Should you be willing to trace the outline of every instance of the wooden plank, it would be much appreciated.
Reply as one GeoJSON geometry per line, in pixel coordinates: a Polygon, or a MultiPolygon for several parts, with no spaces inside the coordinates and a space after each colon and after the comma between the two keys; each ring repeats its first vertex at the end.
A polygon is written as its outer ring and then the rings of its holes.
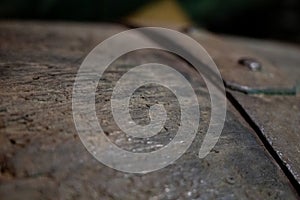
{"type": "MultiPolygon", "coordinates": [[[[122,148],[136,152],[154,150],[168,143],[176,132],[176,123],[167,123],[160,137],[149,140],[128,139],[113,122],[109,101],[113,86],[123,73],[138,64],[154,61],[172,66],[182,72],[190,81],[196,90],[201,107],[201,118],[199,131],[194,142],[188,151],[178,160],[166,168],[144,175],[123,173],[107,167],[95,160],[85,149],[77,135],[73,121],[71,105],[73,82],[82,59],[96,44],[110,35],[125,28],[112,25],[55,24],[6,22],[0,22],[0,53],[1,64],[0,111],[0,194],[2,199],[51,199],[55,198],[66,199],[74,198],[89,199],[206,199],[224,198],[237,199],[251,198],[256,199],[296,199],[297,195],[278,166],[257,139],[254,132],[232,106],[229,107],[224,130],[218,143],[210,154],[202,160],[197,155],[209,122],[210,108],[209,95],[203,82],[186,63],[174,55],[151,50],[145,50],[125,55],[111,65],[98,89],[96,100],[97,114],[101,123],[106,127],[104,131],[112,141],[122,148]]],[[[171,112],[171,120],[176,120],[180,113],[173,95],[163,87],[145,87],[133,95],[132,112],[139,123],[146,123],[148,118],[147,105],[159,101],[166,105],[166,109],[171,112]]]]}
{"type": "Polygon", "coordinates": [[[216,36],[202,30],[195,29],[187,30],[187,34],[199,42],[209,53],[216,63],[227,87],[241,92],[250,94],[255,93],[270,93],[274,94],[287,93],[296,93],[293,89],[295,84],[293,80],[290,79],[283,69],[279,68],[264,54],[260,54],[260,51],[253,51],[246,46],[248,45],[238,45],[240,42],[230,42],[234,40],[216,36]],[[263,66],[261,70],[255,71],[249,69],[249,67],[241,65],[239,60],[249,58],[263,66]]]}
{"type": "MultiPolygon", "coordinates": [[[[299,130],[300,126],[300,99],[299,94],[291,96],[286,96],[278,95],[274,96],[264,95],[246,96],[236,92],[231,92],[234,97],[245,110],[260,129],[263,136],[273,149],[282,162],[282,163],[298,183],[300,186],[300,134],[299,130]]],[[[227,40],[237,46],[241,46],[257,53],[266,58],[273,63],[275,67],[281,70],[288,75],[288,81],[292,81],[295,87],[299,87],[300,75],[300,50],[299,46],[271,41],[252,40],[240,38],[232,38],[228,37],[227,40]]]]}
{"type": "Polygon", "coordinates": [[[280,158],[282,163],[291,174],[296,181],[300,184],[300,146],[299,142],[300,138],[299,130],[300,126],[300,98],[295,96],[271,96],[265,95],[253,96],[249,96],[236,92],[231,92],[231,93],[241,105],[260,129],[263,136],[270,145],[279,158],[280,158]]]}
{"type": "Polygon", "coordinates": [[[270,88],[273,91],[279,91],[286,86],[286,90],[295,92],[287,94],[279,92],[271,95],[267,92],[254,95],[246,95],[241,91],[237,92],[233,91],[231,87],[227,87],[234,101],[236,101],[237,107],[249,117],[255,127],[258,127],[259,134],[262,140],[269,146],[270,150],[282,165],[286,172],[297,188],[300,188],[300,168],[299,151],[300,147],[299,142],[300,137],[299,130],[299,93],[300,69],[299,65],[300,61],[299,57],[300,53],[300,46],[271,41],[266,41],[225,36],[215,39],[208,34],[196,30],[194,34],[190,34],[205,45],[212,55],[218,54],[220,50],[226,48],[226,44],[230,44],[233,50],[230,52],[237,58],[230,63],[222,62],[224,55],[214,57],[220,64],[218,65],[225,82],[231,82],[231,76],[236,76],[235,80],[235,84],[242,87],[244,83],[250,81],[257,88],[265,88],[268,92],[270,88]],[[239,57],[242,58],[244,54],[251,58],[260,61],[262,57],[269,65],[262,62],[262,71],[252,71],[238,64],[239,57]],[[211,46],[218,41],[218,51],[215,51],[211,46]],[[238,74],[242,69],[245,73],[238,74]],[[206,38],[210,39],[211,43],[207,42],[206,38]],[[242,49],[242,53],[238,51],[238,49],[242,49]],[[230,71],[238,71],[235,74],[230,71]],[[276,72],[272,73],[269,68],[276,72]],[[231,70],[226,70],[231,67],[231,70]]]}

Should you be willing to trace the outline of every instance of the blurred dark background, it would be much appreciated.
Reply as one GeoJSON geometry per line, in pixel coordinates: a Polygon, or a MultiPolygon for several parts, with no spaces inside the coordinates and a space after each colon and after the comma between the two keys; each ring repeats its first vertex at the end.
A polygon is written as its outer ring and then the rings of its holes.
{"type": "Polygon", "coordinates": [[[193,25],[202,27],[214,32],[250,37],[281,40],[293,42],[300,42],[300,0],[176,0],[159,0],[155,1],[145,0],[128,0],[124,1],[108,0],[10,0],[0,0],[0,18],[3,19],[39,20],[82,21],[116,22],[140,25],[153,25],[162,26],[168,24],[172,24],[176,27],[181,27],[193,25]]]}

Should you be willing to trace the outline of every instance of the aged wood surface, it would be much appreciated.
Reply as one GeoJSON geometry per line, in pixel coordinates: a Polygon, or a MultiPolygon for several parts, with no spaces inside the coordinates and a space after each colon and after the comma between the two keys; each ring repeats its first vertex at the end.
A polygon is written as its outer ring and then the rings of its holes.
{"type": "Polygon", "coordinates": [[[73,83],[81,61],[94,46],[111,35],[126,28],[117,25],[99,24],[95,25],[16,22],[0,22],[0,103],[0,164],[1,168],[0,181],[0,199],[201,199],[297,199],[297,195],[287,178],[256,136],[255,132],[250,128],[239,113],[229,104],[225,126],[218,143],[209,155],[203,159],[199,159],[197,155],[205,132],[207,128],[210,114],[210,103],[208,93],[204,83],[184,61],[170,54],[151,50],[138,51],[123,56],[112,64],[99,85],[96,100],[97,115],[108,137],[117,145],[130,151],[138,152],[155,150],[168,143],[176,133],[179,111],[177,102],[172,93],[162,87],[147,86],[137,91],[132,98],[132,117],[143,125],[149,120],[147,107],[159,101],[164,104],[171,117],[160,134],[151,140],[142,139],[128,139],[113,122],[109,101],[113,87],[122,74],[138,64],[154,61],[167,64],[179,70],[190,80],[198,95],[201,113],[200,127],[195,140],[190,149],[178,160],[169,166],[158,171],[143,175],[123,173],[107,167],[97,161],[85,149],[77,135],[73,121],[71,104],[73,83]]]}
{"type": "MultiPolygon", "coordinates": [[[[269,59],[270,56],[266,56],[259,51],[253,50],[246,45],[240,45],[239,42],[233,42],[229,39],[216,36],[201,30],[196,29],[187,30],[187,34],[192,37],[205,47],[205,48],[210,54],[218,66],[225,83],[228,88],[239,90],[245,93],[253,93],[257,92],[262,93],[267,92],[275,94],[285,92],[280,92],[293,87],[295,83],[293,79],[290,79],[289,75],[285,73],[284,69],[277,67],[272,60],[269,59]],[[263,66],[259,73],[255,73],[245,66],[241,66],[238,61],[242,58],[253,58],[263,66]]],[[[281,60],[277,58],[276,61],[281,60]]]]}
{"type": "Polygon", "coordinates": [[[257,125],[260,129],[263,135],[269,143],[283,163],[290,172],[294,178],[300,184],[300,136],[299,132],[300,124],[300,98],[295,96],[276,96],[260,95],[250,96],[246,95],[236,92],[232,92],[232,95],[239,101],[241,105],[247,112],[257,125]]]}
{"type": "Polygon", "coordinates": [[[300,131],[300,98],[299,94],[300,74],[300,47],[294,45],[275,42],[270,42],[255,40],[248,40],[240,38],[228,38],[228,40],[236,45],[245,47],[269,60],[276,68],[281,70],[284,74],[288,76],[288,81],[293,83],[298,93],[294,95],[246,95],[232,91],[232,94],[246,111],[257,125],[260,129],[263,135],[272,147],[278,156],[300,186],[300,131]]]}

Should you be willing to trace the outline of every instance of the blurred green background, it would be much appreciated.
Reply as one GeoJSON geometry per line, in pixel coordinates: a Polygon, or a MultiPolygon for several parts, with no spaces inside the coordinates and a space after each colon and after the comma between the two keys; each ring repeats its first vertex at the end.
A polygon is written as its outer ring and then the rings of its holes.
{"type": "MultiPolygon", "coordinates": [[[[203,0],[173,0],[179,8],[180,7],[185,14],[194,25],[200,26],[214,32],[251,37],[282,40],[296,42],[300,42],[300,0],[203,0]]],[[[56,20],[89,21],[123,22],[126,17],[131,15],[146,5],[157,3],[163,0],[152,1],[148,0],[87,0],[0,0],[0,19],[23,19],[56,20]]],[[[167,9],[175,9],[171,7],[167,9]]]]}

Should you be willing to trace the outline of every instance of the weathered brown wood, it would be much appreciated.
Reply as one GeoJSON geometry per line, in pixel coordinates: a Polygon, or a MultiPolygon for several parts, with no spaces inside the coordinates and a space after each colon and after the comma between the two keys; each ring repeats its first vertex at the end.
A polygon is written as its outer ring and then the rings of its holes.
{"type": "MultiPolygon", "coordinates": [[[[221,62],[218,66],[220,70],[225,82],[232,82],[232,76],[235,76],[235,84],[241,87],[245,86],[255,85],[255,88],[266,88],[265,92],[256,92],[260,94],[246,95],[241,92],[235,92],[229,86],[228,91],[232,96],[234,102],[236,101],[237,106],[252,123],[253,127],[257,128],[257,133],[278,162],[294,184],[299,190],[300,184],[300,177],[299,179],[300,170],[299,141],[300,137],[299,130],[300,126],[299,117],[299,102],[300,61],[299,57],[300,53],[300,48],[296,45],[282,43],[278,42],[223,36],[223,40],[227,42],[233,49],[231,53],[235,55],[235,59],[230,60],[232,61],[231,71],[227,70],[228,66],[221,62]],[[246,56],[259,61],[263,58],[268,64],[261,62],[262,66],[262,70],[258,71],[252,71],[238,64],[239,59],[246,56]],[[239,53],[237,49],[243,49],[239,53]],[[244,72],[239,75],[240,70],[244,72]],[[272,94],[268,92],[271,88],[272,94]],[[273,73],[274,69],[277,73],[273,73]]],[[[216,51],[210,48],[210,43],[206,41],[206,38],[213,39],[209,34],[196,31],[191,35],[206,45],[212,55],[217,54],[216,59],[225,55],[218,56],[218,52],[224,47],[224,43],[219,43],[220,48],[216,51]]]]}
{"type": "MultiPolygon", "coordinates": [[[[201,104],[201,118],[199,132],[191,148],[178,160],[166,168],[144,175],[122,173],[107,167],[98,162],[87,152],[77,136],[72,117],[71,103],[73,82],[82,59],[96,44],[112,34],[125,29],[121,26],[100,24],[96,25],[13,22],[0,22],[0,100],[1,104],[0,111],[0,193],[1,199],[72,199],[181,199],[213,199],[217,198],[234,199],[296,199],[297,195],[290,185],[289,181],[256,137],[254,132],[232,106],[229,106],[225,127],[218,143],[210,154],[205,159],[199,159],[197,154],[207,127],[210,113],[210,105],[208,93],[202,80],[194,76],[193,70],[179,58],[169,54],[156,51],[146,50],[125,55],[113,63],[99,86],[96,104],[99,120],[105,127],[105,131],[109,138],[122,148],[136,152],[153,150],[167,143],[177,131],[173,123],[166,124],[161,136],[150,140],[129,140],[115,125],[112,118],[109,101],[113,86],[123,73],[135,65],[149,62],[154,60],[159,63],[165,63],[178,69],[187,76],[198,93],[198,99],[201,104]]],[[[160,101],[166,105],[166,109],[171,113],[171,121],[178,118],[178,107],[172,93],[162,87],[148,87],[136,92],[133,97],[132,112],[135,119],[142,124],[148,121],[147,105],[160,101]]]]}
{"type": "MultiPolygon", "coordinates": [[[[289,96],[283,95],[246,95],[236,92],[231,92],[234,97],[241,105],[260,129],[263,135],[274,150],[277,155],[282,161],[283,164],[290,172],[300,186],[300,139],[300,99],[299,94],[289,96]]],[[[232,43],[237,46],[241,46],[255,52],[268,59],[278,69],[288,75],[288,80],[282,80],[284,81],[293,82],[295,87],[299,87],[300,79],[300,49],[298,46],[289,44],[268,41],[252,40],[240,38],[226,38],[232,43]]]]}
{"type": "Polygon", "coordinates": [[[216,63],[227,87],[232,89],[241,91],[245,93],[264,93],[265,91],[271,93],[287,93],[285,90],[291,90],[295,83],[289,77],[282,68],[278,68],[268,56],[265,56],[258,51],[253,51],[246,45],[238,45],[238,42],[231,42],[232,40],[221,37],[218,37],[197,29],[192,29],[186,33],[199,42],[208,52],[212,57],[216,63]],[[250,58],[254,59],[263,66],[259,72],[255,72],[248,69],[250,68],[240,65],[239,60],[243,58],[250,58]]]}
{"type": "Polygon", "coordinates": [[[283,163],[293,176],[298,182],[300,185],[300,146],[299,142],[300,138],[299,130],[300,126],[300,98],[295,96],[271,96],[265,95],[253,96],[249,96],[236,92],[232,92],[232,94],[247,112],[260,129],[263,135],[269,143],[283,163]]]}

